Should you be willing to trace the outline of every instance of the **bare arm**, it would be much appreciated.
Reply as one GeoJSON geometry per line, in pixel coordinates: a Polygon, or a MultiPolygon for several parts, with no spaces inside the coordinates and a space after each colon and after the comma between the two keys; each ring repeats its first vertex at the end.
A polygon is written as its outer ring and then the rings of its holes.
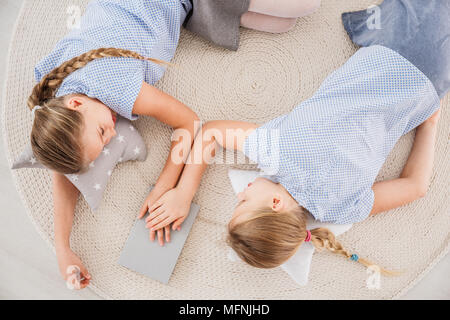
{"type": "MultiPolygon", "coordinates": [[[[147,212],[150,206],[154,204],[163,194],[175,186],[183,169],[186,158],[191,148],[194,137],[199,125],[199,119],[195,112],[173,97],[144,82],[133,108],[134,114],[151,116],[175,129],[174,133],[181,131],[185,133],[180,139],[172,141],[169,156],[161,173],[154,187],[145,200],[140,210],[138,217],[143,218],[147,212]],[[180,160],[172,158],[172,154],[178,151],[180,160]]],[[[163,233],[163,229],[158,231],[158,241],[161,246],[164,242],[164,233],[166,241],[170,241],[170,229],[168,226],[163,233]]],[[[150,232],[149,237],[150,241],[155,240],[155,232],[150,232]]]]}
{"type": "Polygon", "coordinates": [[[417,127],[414,143],[407,161],[399,178],[374,183],[372,189],[374,193],[374,204],[370,214],[373,215],[405,205],[420,198],[424,197],[428,189],[432,172],[434,159],[437,124],[439,118],[440,110],[438,110],[432,117],[417,127]]]}
{"type": "Polygon", "coordinates": [[[220,146],[226,149],[230,149],[242,151],[243,144],[247,136],[259,126],[246,122],[226,120],[218,120],[206,123],[202,128],[201,134],[197,135],[191,152],[189,155],[189,162],[183,172],[178,186],[192,200],[199,186],[203,174],[207,166],[215,155],[216,148],[220,146]]]}
{"type": "MultiPolygon", "coordinates": [[[[191,148],[194,137],[197,129],[196,124],[198,125],[199,119],[195,112],[179,101],[171,96],[152,86],[144,82],[138,97],[135,102],[133,110],[133,114],[144,115],[151,116],[177,130],[184,130],[190,134],[189,139],[180,139],[180,141],[173,141],[171,145],[170,154],[175,150],[185,150],[183,156],[186,158],[191,148]]],[[[184,166],[184,162],[172,161],[172,158],[169,156],[163,169],[156,183],[156,186],[160,186],[167,190],[173,188],[176,184],[184,166]]]]}
{"type": "Polygon", "coordinates": [[[148,228],[160,229],[169,223],[175,218],[183,217],[174,223],[173,228],[177,228],[185,219],[189,210],[190,204],[200,184],[201,178],[207,166],[211,161],[215,155],[217,147],[220,146],[226,149],[242,150],[243,144],[246,138],[253,130],[257,128],[256,124],[246,122],[236,121],[219,120],[206,123],[202,128],[201,132],[196,136],[194,144],[188,158],[188,161],[184,169],[177,187],[166,194],[150,208],[151,215],[146,219],[148,228]]]}
{"type": "Polygon", "coordinates": [[[67,272],[71,266],[77,266],[81,274],[80,276],[85,279],[80,282],[71,282],[74,288],[79,289],[86,287],[89,283],[90,275],[80,259],[70,248],[70,236],[72,228],[74,213],[77,200],[79,193],[78,189],[62,174],[54,172],[53,175],[53,192],[54,214],[55,249],[61,274],[64,279],[68,279],[71,275],[67,272]]]}
{"type": "Polygon", "coordinates": [[[70,249],[70,237],[73,221],[74,212],[79,193],[78,189],[62,174],[54,172],[53,175],[53,191],[54,213],[55,248],[57,252],[63,250],[70,249]]]}

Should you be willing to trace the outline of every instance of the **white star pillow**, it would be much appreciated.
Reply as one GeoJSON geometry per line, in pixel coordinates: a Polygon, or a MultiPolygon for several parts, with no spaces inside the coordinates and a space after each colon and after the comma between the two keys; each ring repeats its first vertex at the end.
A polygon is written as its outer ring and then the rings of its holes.
{"type": "MultiPolygon", "coordinates": [[[[311,243],[303,243],[292,257],[280,266],[284,271],[288,273],[291,278],[298,284],[302,286],[306,285],[308,281],[308,277],[314,248],[311,243]]],[[[234,192],[237,194],[245,189],[249,183],[253,181],[258,177],[265,175],[259,171],[229,169],[228,173],[234,192]]],[[[311,230],[312,229],[321,227],[330,229],[336,236],[347,231],[351,228],[352,224],[340,225],[336,224],[324,223],[314,219],[310,214],[307,220],[307,228],[311,230]]],[[[238,255],[229,247],[228,259],[232,261],[241,261],[238,255]]]]}
{"type": "MultiPolygon", "coordinates": [[[[128,119],[118,116],[115,128],[117,134],[103,150],[99,157],[89,165],[89,169],[85,172],[81,174],[69,174],[65,175],[77,188],[84,197],[89,205],[93,210],[97,209],[101,202],[104,190],[117,163],[132,160],[144,161],[147,156],[147,151],[146,146],[141,136],[128,119]]],[[[12,169],[29,168],[46,168],[34,158],[30,143],[15,162],[12,164],[12,169]]]]}

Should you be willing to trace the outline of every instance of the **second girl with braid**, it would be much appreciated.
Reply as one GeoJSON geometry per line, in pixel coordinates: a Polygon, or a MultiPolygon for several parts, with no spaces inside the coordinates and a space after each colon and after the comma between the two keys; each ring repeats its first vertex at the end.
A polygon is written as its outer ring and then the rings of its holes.
{"type": "MultiPolygon", "coordinates": [[[[53,172],[55,247],[60,271],[64,278],[68,277],[65,270],[74,264],[80,268],[82,279],[80,288],[87,287],[91,278],[79,257],[70,249],[70,236],[75,208],[79,191],[63,174],[80,172],[99,156],[102,150],[116,134],[115,125],[117,115],[133,120],[141,116],[151,116],[174,128],[188,130],[194,137],[194,125],[198,117],[195,112],[176,99],[152,86],[162,77],[164,72],[163,63],[172,59],[178,43],[181,26],[192,7],[189,0],[148,0],[144,1],[102,0],[89,3],[77,29],[73,30],[56,44],[55,48],[35,66],[35,77],[38,82],[28,100],[28,107],[34,111],[34,120],[31,135],[31,141],[34,157],[53,172]]],[[[143,204],[140,216],[144,216],[149,203],[156,201],[164,192],[174,187],[183,167],[169,158],[153,188],[143,204]]],[[[179,143],[190,147],[192,141],[172,142],[172,149],[179,143]]],[[[166,227],[166,241],[170,239],[170,229],[166,227]]],[[[157,233],[161,243],[164,229],[157,233]]],[[[154,239],[156,233],[151,233],[149,238],[154,239]]]]}
{"type": "MultiPolygon", "coordinates": [[[[78,27],[58,42],[50,54],[42,59],[35,67],[35,77],[38,82],[28,100],[28,106],[35,114],[31,137],[31,142],[34,155],[42,164],[53,171],[55,245],[60,271],[66,277],[67,266],[79,265],[83,278],[81,289],[88,285],[90,276],[80,259],[70,248],[70,235],[74,212],[79,192],[63,174],[80,172],[97,157],[115,135],[115,124],[117,115],[133,120],[142,115],[154,117],[175,129],[186,129],[193,138],[171,143],[172,150],[180,144],[182,150],[190,150],[194,135],[194,125],[199,118],[193,111],[181,102],[153,86],[163,75],[165,61],[170,61],[175,53],[182,25],[194,32],[198,32],[205,23],[211,24],[207,30],[220,29],[220,34],[230,33],[224,42],[207,35],[207,39],[226,48],[236,49],[239,25],[271,32],[281,32],[289,30],[283,26],[294,21],[293,17],[309,14],[319,6],[320,1],[315,1],[313,6],[287,0],[271,5],[262,0],[223,1],[217,7],[215,2],[203,1],[197,10],[209,5],[215,8],[209,17],[204,13],[212,10],[203,10],[201,14],[193,12],[192,0],[100,0],[89,3],[78,27]],[[216,14],[222,16],[222,20],[227,22],[227,29],[214,18],[216,14]],[[290,18],[283,18],[282,7],[290,18]],[[279,28],[262,28],[266,25],[279,28]],[[247,10],[255,10],[252,14],[247,10]]],[[[174,187],[183,169],[183,163],[175,163],[169,157],[153,189],[142,206],[139,217],[143,217],[150,206],[163,194],[174,187]]],[[[157,231],[158,242],[170,241],[170,226],[157,231]]],[[[156,233],[150,231],[150,240],[154,240],[156,233]]]]}

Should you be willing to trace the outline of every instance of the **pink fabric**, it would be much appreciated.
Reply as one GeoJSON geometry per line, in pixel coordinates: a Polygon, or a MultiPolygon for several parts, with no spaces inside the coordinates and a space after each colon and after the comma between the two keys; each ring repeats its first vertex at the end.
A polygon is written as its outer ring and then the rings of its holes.
{"type": "Polygon", "coordinates": [[[251,0],[248,10],[252,12],[285,18],[296,18],[308,15],[312,13],[317,10],[320,6],[322,0],[251,0]]]}
{"type": "Polygon", "coordinates": [[[310,230],[307,230],[307,235],[304,241],[306,242],[310,242],[311,238],[311,234],[310,230]]]}
{"type": "Polygon", "coordinates": [[[321,0],[298,0],[294,1],[290,0],[251,0],[248,11],[241,16],[241,26],[266,32],[275,33],[280,33],[287,32],[295,26],[297,18],[305,16],[310,14],[317,10],[320,6],[321,0]]]}

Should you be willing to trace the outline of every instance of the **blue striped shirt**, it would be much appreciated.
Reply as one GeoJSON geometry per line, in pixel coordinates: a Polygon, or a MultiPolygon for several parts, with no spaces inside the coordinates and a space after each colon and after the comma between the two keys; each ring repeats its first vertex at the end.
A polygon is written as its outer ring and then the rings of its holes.
{"type": "Polygon", "coordinates": [[[244,142],[243,152],[274,180],[284,186],[291,195],[319,221],[344,224],[362,221],[370,214],[374,200],[372,186],[389,153],[400,137],[419,125],[433,114],[440,106],[439,98],[433,85],[423,73],[407,60],[394,51],[382,46],[372,46],[358,50],[343,66],[327,77],[317,92],[309,99],[301,103],[288,114],[283,115],[264,124],[251,133],[244,142]]]}
{"type": "MultiPolygon", "coordinates": [[[[111,47],[132,50],[144,56],[169,61],[173,58],[178,42],[181,27],[188,13],[192,8],[190,0],[98,0],[89,3],[81,19],[80,28],[74,29],[56,44],[52,52],[38,63],[35,68],[35,77],[37,81],[64,62],[91,50],[106,47],[111,47]]],[[[132,114],[133,106],[144,81],[150,84],[154,84],[163,76],[164,68],[154,63],[130,58],[101,58],[90,62],[85,66],[66,77],[56,94],[57,97],[73,93],[80,93],[99,100],[107,106],[124,117],[133,120],[138,119],[137,115],[132,114]]]]}

